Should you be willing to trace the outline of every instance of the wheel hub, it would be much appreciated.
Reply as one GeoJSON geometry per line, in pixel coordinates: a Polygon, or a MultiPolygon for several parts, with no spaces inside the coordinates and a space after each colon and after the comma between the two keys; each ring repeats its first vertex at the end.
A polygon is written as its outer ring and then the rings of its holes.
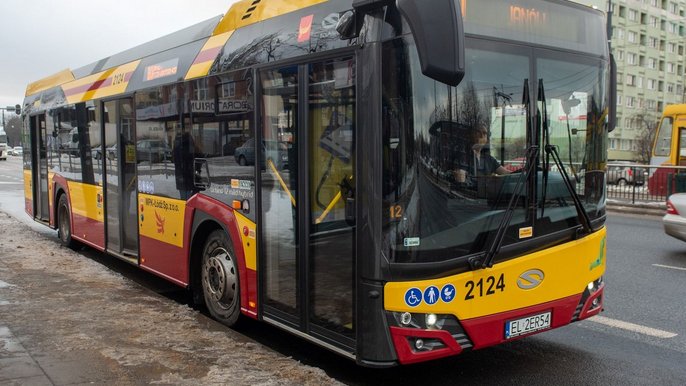
{"type": "Polygon", "coordinates": [[[236,284],[236,276],[231,256],[225,248],[217,248],[208,259],[203,270],[203,283],[209,295],[216,303],[227,309],[234,301],[236,284]]]}

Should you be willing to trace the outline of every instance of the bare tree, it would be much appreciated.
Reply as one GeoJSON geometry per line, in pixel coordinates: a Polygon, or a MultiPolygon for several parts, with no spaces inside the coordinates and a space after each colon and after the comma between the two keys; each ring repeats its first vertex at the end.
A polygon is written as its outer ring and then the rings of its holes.
{"type": "Polygon", "coordinates": [[[21,145],[21,135],[22,121],[20,117],[16,115],[14,115],[10,118],[8,120],[6,115],[5,127],[4,129],[8,137],[8,142],[10,146],[17,146],[21,145]]]}
{"type": "Polygon", "coordinates": [[[657,126],[657,116],[653,113],[646,111],[640,111],[630,118],[632,126],[639,130],[635,140],[636,142],[636,147],[637,161],[647,164],[650,162],[651,154],[657,126]]]}

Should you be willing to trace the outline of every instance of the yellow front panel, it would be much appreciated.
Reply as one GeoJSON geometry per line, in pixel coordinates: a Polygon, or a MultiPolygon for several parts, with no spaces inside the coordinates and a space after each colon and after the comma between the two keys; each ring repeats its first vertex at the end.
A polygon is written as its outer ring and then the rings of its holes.
{"type": "Polygon", "coordinates": [[[560,299],[582,293],[586,285],[604,275],[606,250],[606,230],[604,229],[584,238],[495,265],[490,269],[481,269],[445,278],[421,281],[388,283],[385,287],[384,303],[386,311],[406,311],[424,313],[440,313],[456,315],[460,319],[469,319],[517,309],[560,299]],[[429,303],[423,298],[412,308],[406,301],[406,296],[413,287],[430,299],[429,303]],[[532,284],[521,278],[528,272],[530,278],[538,279],[537,271],[543,272],[543,279],[539,285],[530,289],[522,289],[518,284],[525,286],[532,284]],[[454,288],[452,300],[447,302],[440,297],[444,289],[454,288]],[[502,275],[502,286],[497,286],[502,275]]]}
{"type": "Polygon", "coordinates": [[[186,201],[138,193],[139,211],[139,223],[140,235],[182,248],[183,247],[184,237],[183,231],[184,227],[184,218],[186,201]]]}
{"type": "Polygon", "coordinates": [[[249,219],[236,211],[234,211],[238,225],[240,237],[241,237],[245,256],[246,267],[252,270],[256,270],[256,224],[249,219]],[[245,233],[247,229],[247,236],[245,233]]]}
{"type": "Polygon", "coordinates": [[[62,88],[67,98],[68,103],[76,103],[119,94],[124,93],[129,83],[130,78],[132,74],[139,65],[140,59],[117,67],[64,84],[62,88]]]}
{"type": "Polygon", "coordinates": [[[102,187],[100,186],[85,184],[77,182],[69,181],[68,186],[71,203],[72,212],[77,215],[101,222],[104,222],[102,199],[102,187]],[[99,196],[101,200],[97,200],[99,196]]]}
{"type": "Polygon", "coordinates": [[[24,180],[24,190],[25,198],[30,199],[28,200],[33,200],[32,183],[32,174],[30,170],[24,170],[23,174],[24,180]]]}
{"type": "Polygon", "coordinates": [[[217,35],[223,33],[235,30],[242,27],[304,8],[325,2],[326,0],[288,0],[272,1],[259,3],[255,6],[253,0],[246,0],[241,2],[234,4],[217,26],[214,31],[213,35],[217,35]]]}

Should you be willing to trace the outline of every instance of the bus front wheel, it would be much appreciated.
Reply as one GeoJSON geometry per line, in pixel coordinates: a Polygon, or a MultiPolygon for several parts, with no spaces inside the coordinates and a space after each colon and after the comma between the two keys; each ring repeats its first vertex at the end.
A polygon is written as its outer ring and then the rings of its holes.
{"type": "Polygon", "coordinates": [[[232,326],[237,323],[240,315],[240,294],[238,270],[235,255],[230,240],[223,230],[215,230],[209,236],[203,248],[201,275],[203,294],[206,305],[212,316],[225,325],[232,326]]]}
{"type": "Polygon", "coordinates": [[[72,238],[71,229],[70,211],[66,194],[61,194],[58,203],[58,219],[57,217],[58,225],[58,236],[62,244],[63,245],[74,250],[77,246],[77,242],[72,238]]]}

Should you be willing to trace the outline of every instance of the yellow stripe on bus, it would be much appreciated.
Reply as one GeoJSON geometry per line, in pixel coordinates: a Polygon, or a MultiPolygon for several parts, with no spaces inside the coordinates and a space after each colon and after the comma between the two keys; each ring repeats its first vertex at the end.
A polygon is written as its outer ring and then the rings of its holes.
{"type": "Polygon", "coordinates": [[[257,270],[256,259],[256,224],[246,217],[236,211],[234,211],[235,216],[238,224],[240,237],[242,241],[245,258],[245,263],[247,268],[253,270],[257,270]],[[247,230],[247,235],[245,234],[245,230],[247,230]]]}
{"type": "Polygon", "coordinates": [[[141,236],[145,236],[181,248],[184,244],[184,226],[186,202],[187,201],[138,193],[139,215],[138,221],[141,236]]]}
{"type": "MultiPolygon", "coordinates": [[[[299,10],[303,8],[326,2],[328,0],[286,0],[263,2],[255,4],[254,0],[244,0],[233,5],[214,30],[213,35],[217,35],[238,29],[242,27],[295,11],[299,10]]],[[[297,24],[293,29],[297,29],[297,24]]]]}
{"type": "Polygon", "coordinates": [[[65,69],[55,74],[50,76],[31,83],[27,87],[25,96],[29,96],[40,92],[63,84],[75,80],[73,73],[69,69],[65,69]]]}
{"type": "Polygon", "coordinates": [[[103,222],[104,220],[104,215],[102,201],[98,202],[98,196],[102,197],[102,187],[100,186],[93,185],[70,181],[68,181],[68,185],[71,207],[73,213],[96,221],[103,222]]]}
{"type": "Polygon", "coordinates": [[[603,229],[582,239],[573,241],[514,259],[500,263],[489,269],[481,269],[443,278],[410,282],[392,282],[385,285],[384,294],[384,308],[390,311],[447,314],[453,314],[462,320],[486,316],[556,300],[582,293],[587,285],[604,274],[606,265],[606,229],[603,229]],[[408,296],[416,306],[409,306],[406,297],[412,288],[418,289],[424,296],[420,298],[408,296]],[[448,294],[452,293],[449,302],[440,297],[445,289],[448,294]],[[502,286],[498,285],[502,276],[502,286]]]}
{"type": "MultiPolygon", "coordinates": [[[[184,79],[187,80],[206,76],[215,60],[217,55],[214,55],[212,58],[198,63],[194,62],[188,71],[184,79]]],[[[224,46],[234,31],[230,31],[216,36],[211,37],[205,44],[199,53],[198,57],[209,50],[212,50],[224,46]]]]}
{"type": "Polygon", "coordinates": [[[23,174],[24,182],[24,193],[26,198],[30,200],[33,200],[32,184],[32,175],[31,170],[24,170],[23,174]]]}
{"type": "Polygon", "coordinates": [[[130,75],[127,79],[127,74],[132,74],[140,64],[141,60],[137,60],[132,62],[97,73],[62,85],[63,90],[67,99],[68,103],[77,103],[99,98],[102,98],[119,94],[124,93],[129,83],[130,75]]]}

